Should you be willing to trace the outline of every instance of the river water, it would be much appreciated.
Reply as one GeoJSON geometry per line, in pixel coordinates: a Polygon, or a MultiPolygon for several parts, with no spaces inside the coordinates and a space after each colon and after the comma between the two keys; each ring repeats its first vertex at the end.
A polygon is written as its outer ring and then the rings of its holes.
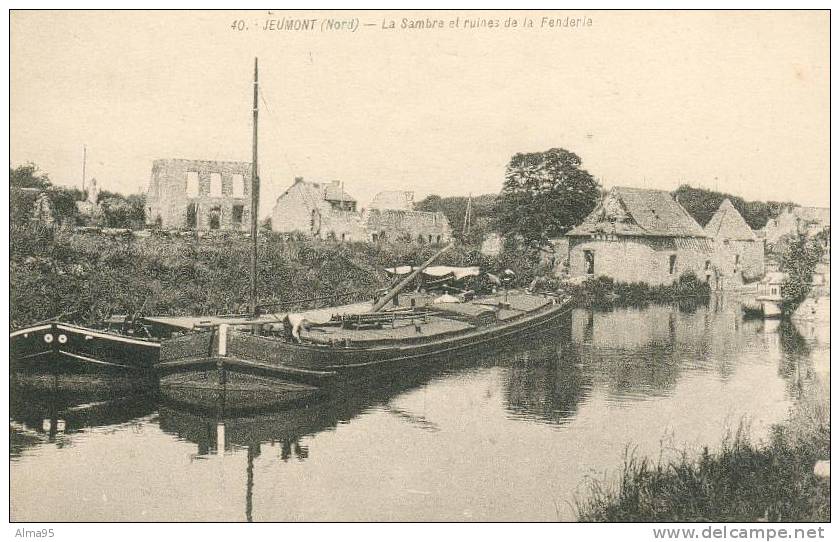
{"type": "Polygon", "coordinates": [[[258,412],[197,409],[148,396],[102,397],[93,393],[13,388],[11,407],[11,518],[17,521],[120,521],[529,520],[575,520],[574,499],[585,495],[590,479],[614,479],[627,453],[657,457],[717,447],[726,434],[744,422],[756,439],[766,438],[770,425],[784,420],[805,386],[828,371],[828,326],[742,320],[738,302],[714,297],[706,307],[686,308],[653,305],[643,309],[618,308],[608,311],[577,309],[559,329],[506,349],[441,361],[419,372],[383,376],[382,381],[320,400],[306,408],[258,412]]]}

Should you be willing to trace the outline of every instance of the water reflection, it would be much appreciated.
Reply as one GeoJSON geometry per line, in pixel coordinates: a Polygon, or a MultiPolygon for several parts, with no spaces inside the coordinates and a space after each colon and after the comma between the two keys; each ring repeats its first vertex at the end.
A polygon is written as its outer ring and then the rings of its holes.
{"type": "Polygon", "coordinates": [[[92,428],[124,424],[154,412],[157,405],[154,396],[147,394],[131,394],[120,396],[103,390],[72,391],[55,387],[32,386],[13,381],[10,385],[10,455],[14,460],[27,450],[49,442],[60,448],[72,445],[72,435],[92,428]]]}
{"type": "Polygon", "coordinates": [[[131,519],[138,509],[153,519],[178,520],[505,519],[520,520],[573,518],[554,504],[568,501],[585,476],[618,468],[625,445],[638,443],[649,453],[656,453],[664,430],[683,435],[681,441],[714,445],[719,440],[726,416],[761,415],[765,424],[778,421],[809,382],[827,371],[828,345],[825,333],[802,325],[742,320],[738,300],[711,298],[708,305],[575,310],[559,328],[507,348],[438,360],[416,370],[387,373],[368,383],[355,382],[299,407],[254,410],[220,399],[200,406],[167,398],[12,388],[13,518],[37,518],[42,509],[68,519],[131,519]],[[102,489],[116,485],[124,489],[96,508],[102,489]],[[109,474],[90,473],[92,465],[113,465],[109,474]],[[73,440],[86,433],[85,447],[73,440]]]}

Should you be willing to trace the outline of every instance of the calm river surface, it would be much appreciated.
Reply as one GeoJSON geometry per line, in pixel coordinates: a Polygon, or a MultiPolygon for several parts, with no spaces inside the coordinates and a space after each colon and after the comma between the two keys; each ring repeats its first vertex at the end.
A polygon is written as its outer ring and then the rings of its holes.
{"type": "Polygon", "coordinates": [[[651,457],[716,445],[745,419],[756,438],[764,438],[771,424],[784,420],[803,386],[828,372],[828,328],[742,320],[737,302],[714,299],[691,312],[668,306],[602,311],[576,310],[560,330],[524,342],[516,348],[440,362],[435,367],[321,401],[306,408],[257,413],[206,412],[169,404],[163,399],[126,397],[108,401],[82,394],[12,389],[11,431],[11,518],[18,521],[129,520],[172,521],[410,520],[575,520],[574,497],[585,492],[587,479],[616,475],[628,447],[651,457]]]}

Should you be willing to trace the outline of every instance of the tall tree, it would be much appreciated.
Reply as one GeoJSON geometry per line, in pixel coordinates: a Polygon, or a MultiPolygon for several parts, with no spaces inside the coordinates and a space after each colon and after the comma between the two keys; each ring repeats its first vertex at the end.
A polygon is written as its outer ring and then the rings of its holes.
{"type": "Polygon", "coordinates": [[[826,236],[830,236],[830,232],[823,232],[815,237],[809,237],[803,233],[787,238],[780,269],[788,274],[782,286],[782,308],[787,315],[792,314],[810,292],[814,272],[824,252],[823,246],[826,236]]]}
{"type": "Polygon", "coordinates": [[[35,164],[31,162],[14,168],[10,168],[10,187],[15,188],[35,188],[41,190],[45,190],[52,186],[47,174],[39,171],[35,164]]]}
{"type": "Polygon", "coordinates": [[[480,243],[484,235],[489,229],[489,224],[494,216],[496,200],[498,196],[494,194],[483,194],[472,197],[458,196],[442,197],[438,195],[430,195],[415,204],[415,210],[430,212],[442,212],[446,217],[452,229],[454,237],[465,243],[471,244],[480,243]],[[464,231],[464,220],[470,198],[472,200],[470,206],[470,230],[467,236],[464,231]]]}
{"type": "Polygon", "coordinates": [[[75,202],[83,198],[83,194],[77,188],[69,188],[53,185],[46,173],[41,172],[35,164],[28,163],[14,168],[10,168],[10,222],[14,224],[26,223],[31,218],[34,201],[38,196],[38,192],[46,192],[49,198],[53,215],[58,222],[71,224],[75,223],[77,212],[75,202]]]}
{"type": "Polygon", "coordinates": [[[505,235],[520,235],[529,243],[536,243],[542,246],[546,245],[549,239],[561,236],[578,224],[594,209],[600,194],[600,184],[581,165],[581,158],[574,153],[560,148],[553,148],[544,152],[514,154],[507,167],[505,181],[497,205],[497,217],[499,228],[505,235]]]}

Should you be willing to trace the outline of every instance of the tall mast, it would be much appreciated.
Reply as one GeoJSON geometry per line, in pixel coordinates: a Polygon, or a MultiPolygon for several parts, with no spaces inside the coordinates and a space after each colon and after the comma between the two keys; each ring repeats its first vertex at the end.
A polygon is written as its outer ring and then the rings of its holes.
{"type": "Polygon", "coordinates": [[[253,106],[252,162],[251,179],[251,235],[252,245],[250,283],[250,311],[252,315],[257,315],[257,261],[258,239],[258,225],[259,179],[257,170],[258,166],[258,60],[255,56],[254,69],[253,106]]]}
{"type": "Polygon", "coordinates": [[[468,201],[464,218],[464,225],[462,231],[464,235],[469,235],[471,223],[471,211],[472,201],[471,194],[470,192],[468,201]]]}

